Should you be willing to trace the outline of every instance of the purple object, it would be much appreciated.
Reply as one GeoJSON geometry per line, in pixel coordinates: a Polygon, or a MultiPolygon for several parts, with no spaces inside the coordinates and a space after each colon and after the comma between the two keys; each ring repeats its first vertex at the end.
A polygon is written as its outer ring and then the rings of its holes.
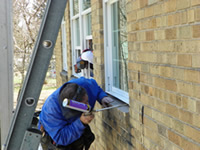
{"type": "Polygon", "coordinates": [[[72,100],[69,101],[69,106],[74,107],[85,110],[89,110],[89,109],[88,105],[83,103],[72,100]]]}
{"type": "Polygon", "coordinates": [[[84,112],[89,112],[91,108],[90,105],[75,101],[75,100],[64,99],[63,104],[64,107],[66,107],[76,110],[84,112]]]}

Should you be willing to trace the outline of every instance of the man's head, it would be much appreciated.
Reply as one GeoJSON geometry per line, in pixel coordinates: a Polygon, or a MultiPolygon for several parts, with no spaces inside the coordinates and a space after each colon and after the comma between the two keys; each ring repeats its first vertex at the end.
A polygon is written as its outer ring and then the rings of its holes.
{"type": "Polygon", "coordinates": [[[78,57],[75,66],[74,64],[74,69],[76,73],[80,73],[81,71],[81,69],[85,69],[86,68],[87,70],[90,65],[90,69],[94,70],[93,69],[93,51],[90,49],[87,49],[83,50],[83,51],[80,57],[78,57]]]}
{"type": "Polygon", "coordinates": [[[60,95],[60,99],[63,101],[65,98],[75,100],[79,102],[81,102],[87,104],[88,102],[88,96],[86,90],[82,87],[74,83],[70,83],[68,84],[61,90],[60,95]]]}

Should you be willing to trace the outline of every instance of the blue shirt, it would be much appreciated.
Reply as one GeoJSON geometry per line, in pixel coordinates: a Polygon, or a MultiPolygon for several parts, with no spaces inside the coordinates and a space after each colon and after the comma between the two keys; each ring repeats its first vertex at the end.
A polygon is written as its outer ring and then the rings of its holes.
{"type": "Polygon", "coordinates": [[[73,115],[73,110],[67,108],[63,108],[61,100],[59,98],[59,94],[63,86],[64,86],[69,83],[75,83],[84,88],[87,92],[89,105],[93,108],[95,105],[96,99],[100,104],[103,97],[107,96],[107,94],[98,86],[97,82],[93,79],[87,79],[83,77],[77,79],[73,79],[68,82],[64,84],[48,97],[43,106],[39,117],[40,119],[39,128],[41,124],[42,124],[45,130],[51,137],[56,144],[61,145],[68,145],[80,138],[83,133],[85,127],[81,121],[80,120],[81,113],[80,113],[73,115]]]}

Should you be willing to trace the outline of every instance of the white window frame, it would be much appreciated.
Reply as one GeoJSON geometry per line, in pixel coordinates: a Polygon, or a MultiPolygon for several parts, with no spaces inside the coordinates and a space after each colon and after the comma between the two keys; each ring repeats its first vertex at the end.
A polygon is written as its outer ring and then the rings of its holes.
{"type": "Polygon", "coordinates": [[[61,34],[62,38],[62,49],[63,63],[63,70],[66,71],[68,70],[67,63],[67,50],[66,35],[66,24],[64,18],[63,18],[61,26],[61,32],[62,36],[61,34]]]}
{"type": "Polygon", "coordinates": [[[113,73],[112,52],[112,35],[110,31],[111,31],[111,5],[119,0],[103,0],[103,6],[104,24],[104,44],[105,68],[105,81],[106,85],[105,88],[106,92],[116,97],[124,102],[129,104],[129,96],[128,92],[122,90],[113,86],[113,81],[112,77],[113,73]]]}
{"type": "MultiPolygon", "coordinates": [[[[79,13],[74,16],[73,15],[73,0],[70,0],[70,9],[71,13],[70,14],[71,34],[71,39],[72,45],[71,43],[72,49],[72,67],[75,64],[76,64],[77,57],[78,57],[76,52],[78,49],[82,53],[83,50],[87,48],[87,40],[88,40],[92,39],[92,35],[86,36],[86,15],[90,13],[91,13],[91,8],[85,9],[87,10],[82,11],[82,0],[79,0],[79,13]],[[76,35],[74,31],[76,31],[75,29],[74,20],[76,19],[79,18],[80,37],[80,45],[78,46],[75,45],[76,37],[76,35]]],[[[74,68],[74,67],[71,68],[73,68],[72,71],[74,76],[78,77],[83,76],[85,76],[85,71],[83,70],[82,69],[81,73],[75,73],[74,68]]]]}

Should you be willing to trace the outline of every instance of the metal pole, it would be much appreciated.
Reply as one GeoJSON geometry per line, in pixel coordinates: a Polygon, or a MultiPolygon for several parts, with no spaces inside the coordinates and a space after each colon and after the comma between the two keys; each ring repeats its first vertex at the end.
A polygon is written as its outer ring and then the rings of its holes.
{"type": "Polygon", "coordinates": [[[4,149],[11,150],[19,150],[23,142],[23,140],[27,131],[31,126],[31,124],[34,113],[39,97],[43,84],[49,65],[50,60],[52,56],[57,37],[66,6],[67,0],[48,0],[46,10],[43,18],[38,37],[31,59],[31,60],[25,80],[21,91],[18,99],[18,103],[15,112],[12,122],[11,126],[4,149]]]}
{"type": "Polygon", "coordinates": [[[13,51],[12,30],[12,0],[0,0],[0,34],[1,32],[0,41],[0,113],[0,127],[1,133],[0,131],[1,136],[0,140],[1,144],[5,143],[12,117],[13,105],[13,51]]]}

